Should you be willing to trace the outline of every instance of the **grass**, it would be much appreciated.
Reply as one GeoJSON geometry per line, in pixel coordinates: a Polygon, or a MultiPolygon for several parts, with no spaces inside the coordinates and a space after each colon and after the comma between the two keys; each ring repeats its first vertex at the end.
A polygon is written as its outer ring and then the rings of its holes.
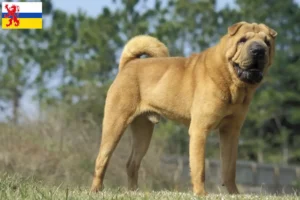
{"type": "Polygon", "coordinates": [[[270,195],[238,195],[216,194],[210,194],[205,197],[199,197],[195,196],[190,192],[185,193],[168,191],[143,191],[131,192],[124,189],[115,189],[113,190],[107,189],[102,192],[95,194],[90,194],[87,188],[68,188],[62,185],[57,187],[43,185],[43,183],[35,180],[32,178],[23,178],[17,175],[11,176],[6,174],[0,176],[0,199],[7,200],[37,200],[41,199],[50,200],[92,200],[96,199],[115,200],[129,200],[133,199],[138,200],[146,200],[150,199],[157,200],[174,200],[185,199],[183,200],[209,199],[213,200],[218,199],[243,199],[261,199],[265,200],[270,199],[270,200],[277,199],[293,200],[300,199],[300,197],[295,195],[284,195],[280,196],[270,195]]]}
{"type": "MultiPolygon", "coordinates": [[[[101,126],[92,119],[87,118],[84,121],[79,119],[72,120],[64,111],[49,114],[48,119],[34,120],[29,120],[19,125],[9,124],[0,124],[0,172],[6,172],[10,174],[18,174],[24,177],[32,176],[48,185],[58,185],[62,183],[71,187],[88,187],[91,183],[94,170],[94,163],[99,149],[101,126]]],[[[152,163],[160,163],[160,148],[156,148],[155,143],[152,142],[151,146],[141,166],[139,179],[143,188],[163,188],[168,189],[172,187],[173,180],[165,178],[164,173],[160,170],[159,165],[153,167],[152,163]]],[[[126,163],[131,151],[131,141],[130,134],[126,133],[120,142],[110,162],[106,175],[106,184],[110,187],[124,186],[127,185],[126,163]]]]}
{"type": "MultiPolygon", "coordinates": [[[[262,192],[258,195],[242,195],[232,196],[224,194],[224,188],[220,188],[215,184],[207,184],[208,191],[217,194],[211,194],[204,198],[199,198],[195,196],[190,192],[175,192],[175,188],[180,191],[189,191],[189,180],[180,181],[176,175],[180,167],[176,164],[160,167],[161,157],[163,148],[163,144],[159,143],[154,139],[146,156],[142,163],[139,175],[139,185],[142,191],[136,192],[130,192],[123,188],[127,186],[127,177],[125,167],[130,151],[131,142],[129,134],[125,134],[115,151],[107,170],[105,181],[106,188],[113,188],[122,187],[119,189],[107,189],[100,193],[96,194],[90,194],[88,190],[92,180],[95,159],[99,148],[100,134],[100,128],[99,124],[88,118],[84,120],[70,118],[63,111],[53,113],[45,119],[30,121],[26,121],[22,124],[18,125],[9,124],[0,124],[0,200],[16,200],[21,199],[34,200],[43,199],[66,200],[70,199],[74,200],[78,199],[82,200],[95,199],[135,199],[139,200],[154,199],[161,200],[168,199],[172,200],[181,199],[300,199],[297,195],[271,196],[262,192]],[[25,177],[35,177],[33,178],[23,178],[25,177]]],[[[250,187],[244,188],[240,187],[241,191],[249,191],[250,187]]],[[[264,191],[255,189],[250,191],[264,191]]]]}

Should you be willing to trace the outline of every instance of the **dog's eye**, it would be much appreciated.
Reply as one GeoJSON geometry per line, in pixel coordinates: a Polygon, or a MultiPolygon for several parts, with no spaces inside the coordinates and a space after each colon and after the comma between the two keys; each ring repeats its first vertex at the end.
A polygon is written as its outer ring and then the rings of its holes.
{"type": "Polygon", "coordinates": [[[247,40],[248,39],[244,37],[240,39],[238,43],[241,44],[245,43],[247,40]]]}
{"type": "Polygon", "coordinates": [[[265,40],[266,45],[269,47],[270,47],[270,41],[269,40],[265,40]]]}

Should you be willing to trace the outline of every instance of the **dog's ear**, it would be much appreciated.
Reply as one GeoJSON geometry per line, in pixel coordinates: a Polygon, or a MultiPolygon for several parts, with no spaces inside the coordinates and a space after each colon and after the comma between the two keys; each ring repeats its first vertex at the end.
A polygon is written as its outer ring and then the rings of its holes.
{"type": "Polygon", "coordinates": [[[269,31],[269,35],[273,37],[274,39],[277,35],[277,32],[273,29],[264,24],[260,24],[263,26],[269,31]]]}
{"type": "Polygon", "coordinates": [[[228,34],[232,36],[235,35],[242,25],[246,24],[247,23],[243,21],[241,22],[236,23],[229,27],[228,28],[228,34]]]}
{"type": "Polygon", "coordinates": [[[270,35],[274,38],[277,36],[277,32],[274,30],[270,28],[269,31],[270,35]]]}

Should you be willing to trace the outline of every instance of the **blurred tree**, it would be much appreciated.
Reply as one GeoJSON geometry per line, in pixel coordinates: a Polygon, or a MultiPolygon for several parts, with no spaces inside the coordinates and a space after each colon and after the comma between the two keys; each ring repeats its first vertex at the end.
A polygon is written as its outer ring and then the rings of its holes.
{"type": "Polygon", "coordinates": [[[37,58],[40,64],[39,74],[37,79],[38,85],[38,92],[37,97],[39,100],[41,108],[62,103],[72,107],[69,111],[76,111],[79,116],[85,113],[93,113],[95,116],[102,117],[104,101],[106,92],[106,85],[116,65],[115,53],[117,49],[119,41],[117,34],[118,32],[117,21],[108,8],[104,8],[102,13],[96,18],[89,17],[81,11],[75,14],[69,15],[63,11],[59,10],[52,11],[51,26],[44,28],[39,37],[39,42],[43,44],[41,49],[37,53],[37,58]]]}
{"type": "MultiPolygon", "coordinates": [[[[253,144],[246,151],[253,155],[252,159],[258,160],[262,162],[266,160],[276,162],[280,161],[284,163],[299,161],[299,151],[297,149],[295,141],[299,140],[298,128],[300,127],[300,108],[300,83],[298,75],[300,72],[299,66],[300,62],[300,39],[298,36],[300,33],[300,25],[298,22],[300,18],[300,9],[298,4],[291,0],[283,1],[270,0],[266,1],[262,0],[253,1],[249,0],[237,0],[239,14],[235,10],[231,11],[238,21],[247,20],[245,21],[264,23],[277,31],[278,35],[276,41],[276,51],[275,60],[270,70],[270,74],[266,79],[264,85],[258,91],[251,106],[244,130],[246,134],[242,136],[243,140],[253,144]],[[282,149],[282,156],[271,156],[278,148],[282,149]]],[[[227,13],[223,12],[224,16],[227,13]]]]}
{"type": "MultiPolygon", "coordinates": [[[[36,36],[40,30],[2,30],[0,36],[1,45],[2,51],[2,57],[0,71],[0,83],[1,87],[0,94],[0,99],[6,103],[5,108],[9,110],[8,108],[12,108],[11,120],[15,123],[17,123],[19,119],[20,100],[28,90],[34,88],[37,68],[38,64],[35,57],[37,50],[36,36]]],[[[52,4],[50,0],[44,0],[43,3],[43,7],[45,16],[50,13],[52,8],[52,4]]]]}
{"type": "MultiPolygon", "coordinates": [[[[300,44],[300,9],[298,4],[291,0],[284,1],[268,0],[237,0],[234,8],[225,7],[217,10],[215,0],[206,1],[184,0],[149,1],[145,0],[113,0],[111,8],[104,8],[98,16],[91,17],[81,11],[70,15],[64,11],[52,8],[51,0],[44,0],[43,8],[45,15],[45,25],[43,30],[21,31],[0,31],[2,54],[0,69],[0,102],[8,103],[12,105],[14,115],[13,119],[17,122],[20,99],[28,89],[35,89],[37,98],[40,104],[40,110],[62,104],[69,108],[69,112],[82,119],[91,114],[96,121],[102,120],[106,91],[117,72],[120,53],[126,42],[132,37],[139,34],[150,34],[162,40],[170,50],[171,56],[187,56],[194,52],[199,52],[218,42],[219,38],[227,32],[227,27],[239,21],[265,23],[278,32],[276,49],[277,51],[274,63],[263,85],[256,94],[243,129],[240,142],[240,158],[253,160],[261,162],[272,162],[295,163],[300,162],[300,151],[297,145],[300,141],[298,131],[300,127],[300,84],[298,76],[299,72],[300,44]],[[273,153],[280,148],[281,154],[273,153]]],[[[161,124],[156,128],[158,133],[154,136],[164,144],[168,153],[187,154],[188,138],[187,129],[172,122],[162,120],[161,124]]],[[[209,155],[215,156],[216,135],[211,140],[212,146],[208,145],[208,151],[209,155]]]]}

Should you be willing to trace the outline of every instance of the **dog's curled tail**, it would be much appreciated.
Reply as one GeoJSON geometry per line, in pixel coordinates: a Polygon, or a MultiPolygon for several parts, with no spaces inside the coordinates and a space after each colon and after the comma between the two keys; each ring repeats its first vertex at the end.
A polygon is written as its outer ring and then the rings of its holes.
{"type": "Polygon", "coordinates": [[[169,52],[167,47],[161,42],[157,39],[153,37],[145,35],[140,35],[134,37],[128,41],[123,50],[121,57],[119,66],[119,70],[121,70],[126,64],[132,60],[139,58],[141,55],[145,54],[151,57],[167,57],[169,56],[169,52]]]}

